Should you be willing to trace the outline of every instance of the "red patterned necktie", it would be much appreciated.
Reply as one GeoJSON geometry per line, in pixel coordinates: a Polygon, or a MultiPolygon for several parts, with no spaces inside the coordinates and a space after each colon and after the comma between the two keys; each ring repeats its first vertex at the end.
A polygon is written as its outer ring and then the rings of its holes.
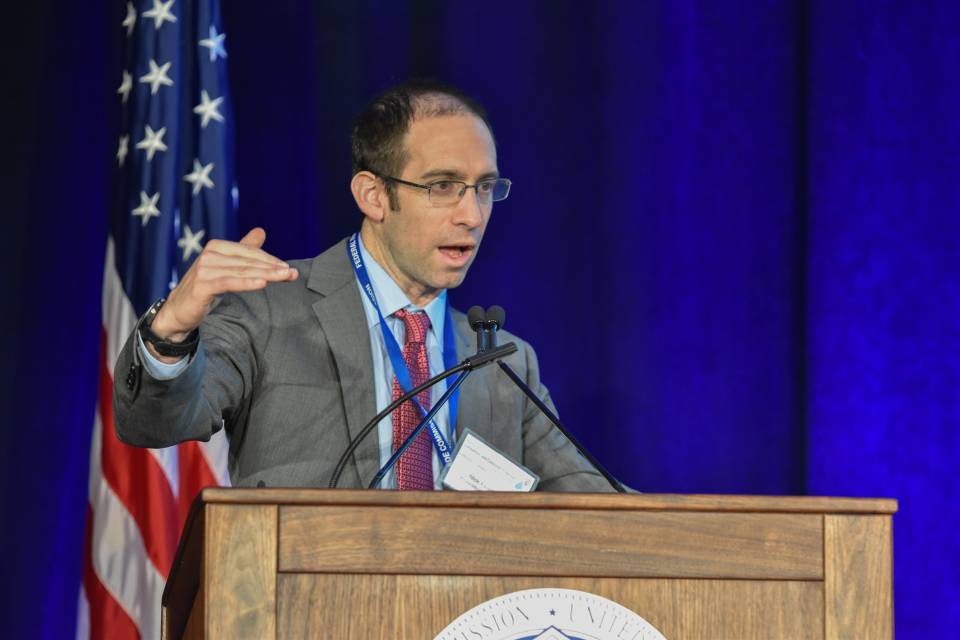
{"type": "MultiPolygon", "coordinates": [[[[398,490],[433,490],[434,486],[431,443],[428,433],[424,429],[396,463],[397,486],[398,490]]],[[[403,348],[403,356],[414,387],[429,379],[429,365],[425,344],[430,322],[425,312],[410,313],[400,309],[393,315],[403,321],[405,326],[405,338],[403,348]]],[[[407,401],[392,413],[393,433],[393,447],[394,453],[420,422],[423,417],[412,401],[407,401]]],[[[424,411],[430,411],[430,390],[425,390],[416,396],[424,411]]],[[[396,377],[393,379],[393,400],[399,398],[403,392],[396,377]]]]}

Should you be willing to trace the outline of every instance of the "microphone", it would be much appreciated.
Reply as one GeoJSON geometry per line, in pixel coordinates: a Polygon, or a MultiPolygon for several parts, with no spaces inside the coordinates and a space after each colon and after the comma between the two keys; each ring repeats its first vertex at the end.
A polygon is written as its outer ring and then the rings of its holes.
{"type": "MultiPolygon", "coordinates": [[[[568,440],[576,449],[608,482],[617,492],[626,493],[626,489],[613,475],[609,473],[597,459],[593,457],[567,428],[563,426],[559,419],[549,408],[505,362],[497,361],[498,365],[517,387],[522,391],[568,440]]],[[[482,330],[489,331],[488,344],[495,344],[496,338],[496,331],[503,327],[505,319],[505,311],[500,305],[493,305],[487,311],[482,330]]],[[[479,331],[475,326],[474,331],[479,331]]]]}
{"type": "Polygon", "coordinates": [[[486,319],[486,315],[482,307],[478,305],[470,307],[467,314],[469,325],[475,330],[484,325],[486,319]]]}
{"type": "Polygon", "coordinates": [[[482,353],[488,350],[491,346],[490,339],[490,332],[486,325],[486,314],[481,306],[475,305],[468,310],[468,322],[473,330],[477,333],[477,352],[482,353]]]}
{"type": "MultiPolygon", "coordinates": [[[[443,380],[457,373],[461,374],[427,416],[410,435],[398,449],[399,454],[406,449],[453,392],[463,381],[470,372],[517,351],[516,343],[510,342],[492,350],[465,359],[459,364],[433,377],[399,397],[367,423],[349,444],[346,450],[339,460],[329,483],[329,488],[336,488],[347,462],[359,445],[374,428],[381,421],[398,407],[423,391],[432,387],[443,380]]],[[[381,471],[384,475],[396,463],[392,457],[393,465],[390,461],[381,471]]]]}
{"type": "Polygon", "coordinates": [[[490,347],[495,347],[497,342],[496,332],[504,325],[505,319],[505,310],[500,305],[493,305],[487,309],[484,325],[489,334],[488,343],[490,347]]]}
{"type": "Polygon", "coordinates": [[[488,329],[495,330],[502,328],[505,320],[505,311],[502,306],[494,305],[489,307],[486,312],[485,325],[488,329]]]}

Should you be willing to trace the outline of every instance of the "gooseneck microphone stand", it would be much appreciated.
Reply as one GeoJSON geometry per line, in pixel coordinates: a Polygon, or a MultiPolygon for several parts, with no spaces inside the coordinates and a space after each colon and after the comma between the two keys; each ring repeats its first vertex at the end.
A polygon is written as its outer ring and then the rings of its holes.
{"type": "MultiPolygon", "coordinates": [[[[550,409],[506,363],[498,361],[498,365],[511,380],[538,408],[569,441],[584,458],[600,473],[617,492],[626,493],[626,489],[579,441],[560,421],[550,409]]],[[[503,326],[505,318],[505,311],[500,305],[493,305],[483,315],[483,310],[479,307],[471,308],[469,316],[471,325],[478,334],[478,345],[482,342],[489,348],[496,348],[496,333],[503,326]]]]}
{"type": "MultiPolygon", "coordinates": [[[[399,454],[408,447],[452,394],[455,389],[462,383],[470,372],[493,361],[511,354],[518,349],[512,342],[468,358],[459,364],[433,377],[399,397],[367,423],[349,444],[346,450],[339,460],[329,483],[329,488],[336,488],[347,462],[364,439],[381,421],[398,407],[418,394],[454,374],[461,374],[447,390],[428,415],[401,446],[398,450],[399,454]]],[[[400,455],[395,454],[369,487],[374,488],[400,455]]]]}
{"type": "Polygon", "coordinates": [[[367,488],[376,489],[385,476],[394,466],[402,455],[431,421],[469,374],[472,371],[468,369],[461,372],[455,381],[448,388],[417,426],[397,449],[374,477],[367,488]]]}
{"type": "Polygon", "coordinates": [[[384,418],[405,402],[452,375],[460,374],[426,415],[393,454],[368,485],[370,489],[376,488],[396,462],[419,435],[472,371],[495,361],[508,377],[537,407],[591,465],[600,473],[617,492],[626,493],[626,489],[579,441],[561,422],[553,412],[508,365],[499,359],[518,351],[516,345],[512,342],[496,347],[496,333],[503,326],[505,313],[501,306],[493,306],[485,313],[481,306],[471,307],[468,313],[469,324],[477,333],[478,354],[415,387],[398,398],[368,422],[353,440],[339,460],[329,483],[329,488],[336,488],[347,462],[361,442],[384,418]]]}
{"type": "Polygon", "coordinates": [[[536,395],[506,363],[498,361],[498,365],[514,383],[524,393],[573,445],[577,450],[610,484],[615,490],[621,493],[627,492],[621,483],[611,474],[605,468],[597,459],[593,457],[567,428],[561,423],[556,415],[536,395]]]}

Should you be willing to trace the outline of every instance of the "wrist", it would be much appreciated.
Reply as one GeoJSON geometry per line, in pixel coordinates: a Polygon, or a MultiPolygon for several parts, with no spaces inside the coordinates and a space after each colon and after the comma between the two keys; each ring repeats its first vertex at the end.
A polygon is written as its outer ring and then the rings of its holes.
{"type": "Polygon", "coordinates": [[[183,359],[184,356],[167,356],[160,354],[151,342],[144,341],[143,345],[147,352],[157,361],[167,365],[175,364],[183,359]]]}
{"type": "Polygon", "coordinates": [[[169,363],[175,362],[184,356],[193,354],[196,350],[199,340],[199,331],[195,328],[187,332],[180,331],[163,326],[164,315],[163,310],[165,299],[161,298],[151,306],[140,321],[138,329],[140,336],[151,354],[159,358],[173,358],[173,360],[161,360],[169,363]],[[155,326],[157,321],[161,321],[159,328],[155,326]]]}
{"type": "Polygon", "coordinates": [[[168,309],[165,306],[160,308],[156,316],[150,324],[151,331],[158,337],[166,341],[177,343],[184,342],[189,336],[193,329],[183,330],[178,328],[174,322],[168,309]]]}

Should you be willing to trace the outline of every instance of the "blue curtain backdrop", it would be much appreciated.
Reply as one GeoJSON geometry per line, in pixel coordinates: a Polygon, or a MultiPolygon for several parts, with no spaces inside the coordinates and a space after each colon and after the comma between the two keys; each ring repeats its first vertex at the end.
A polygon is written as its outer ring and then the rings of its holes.
{"type": "MultiPolygon", "coordinates": [[[[903,638],[949,637],[960,623],[960,552],[956,544],[960,417],[960,245],[960,5],[954,2],[779,2],[664,0],[657,2],[287,2],[224,4],[236,120],[241,227],[265,226],[269,251],[288,258],[311,256],[357,228],[360,219],[348,192],[351,116],[377,91],[410,75],[433,76],[459,85],[488,105],[499,141],[500,170],[516,184],[509,201],[497,206],[479,257],[465,285],[451,294],[456,306],[502,304],[509,328],[533,342],[561,414],[584,442],[622,479],[642,491],[887,496],[901,500],[895,523],[896,632],[903,638]]],[[[33,3],[5,25],[3,196],[7,290],[3,319],[5,560],[3,619],[14,637],[70,637],[80,577],[89,444],[95,399],[102,263],[113,157],[123,2],[87,3],[33,3]]]]}

